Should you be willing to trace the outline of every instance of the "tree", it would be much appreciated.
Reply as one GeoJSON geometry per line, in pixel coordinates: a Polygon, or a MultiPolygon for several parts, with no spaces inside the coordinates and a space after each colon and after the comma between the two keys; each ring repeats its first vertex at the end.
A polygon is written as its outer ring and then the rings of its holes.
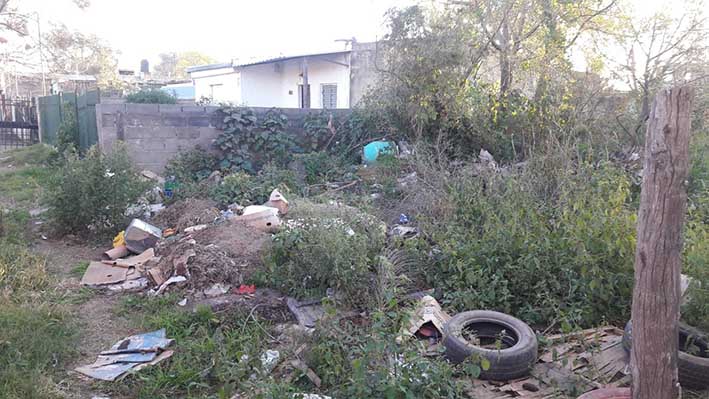
{"type": "Polygon", "coordinates": [[[604,35],[596,40],[597,53],[607,62],[614,77],[627,85],[636,99],[638,112],[634,126],[623,128],[633,136],[636,142],[640,142],[642,131],[650,112],[650,100],[661,87],[667,84],[677,85],[697,80],[697,73],[706,75],[706,55],[709,50],[709,43],[706,38],[706,21],[701,4],[687,3],[685,12],[675,18],[666,12],[660,12],[646,18],[635,18],[632,11],[625,9],[619,16],[618,24],[622,28],[610,35],[604,35]],[[625,56],[613,56],[619,53],[625,56]]]}
{"type": "Polygon", "coordinates": [[[117,63],[115,51],[95,35],[86,35],[82,33],[70,30],[64,25],[57,25],[45,36],[44,41],[48,65],[51,72],[65,74],[82,74],[96,76],[98,85],[103,88],[120,86],[120,81],[117,75],[117,63]]]}
{"type": "Polygon", "coordinates": [[[155,77],[170,80],[186,79],[189,77],[186,71],[187,68],[191,66],[202,65],[216,62],[212,58],[196,51],[189,51],[178,53],[173,52],[160,54],[160,63],[154,67],[154,73],[155,77]]]}

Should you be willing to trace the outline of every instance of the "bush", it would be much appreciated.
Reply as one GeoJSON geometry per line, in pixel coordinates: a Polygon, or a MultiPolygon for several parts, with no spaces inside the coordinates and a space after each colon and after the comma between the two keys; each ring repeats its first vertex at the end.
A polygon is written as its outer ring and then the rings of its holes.
{"type": "Polygon", "coordinates": [[[170,160],[166,166],[164,176],[173,176],[179,183],[188,182],[196,182],[207,178],[211,173],[217,169],[217,159],[215,155],[206,151],[199,146],[193,149],[181,152],[170,160]]]}
{"type": "Polygon", "coordinates": [[[157,104],[176,104],[177,102],[176,97],[162,90],[158,89],[150,89],[148,90],[142,90],[138,92],[127,95],[125,99],[127,103],[134,103],[157,104]]]}
{"type": "Polygon", "coordinates": [[[299,298],[324,297],[328,288],[333,288],[346,304],[358,307],[367,307],[373,304],[377,288],[374,283],[378,257],[384,245],[384,233],[381,223],[369,215],[342,211],[335,212],[336,216],[321,214],[316,211],[311,214],[288,222],[286,228],[274,236],[272,248],[266,259],[267,269],[264,273],[269,284],[282,291],[299,298]]]}
{"type": "Polygon", "coordinates": [[[57,149],[60,155],[62,155],[66,152],[78,151],[80,148],[80,135],[76,111],[76,104],[72,103],[63,103],[62,114],[63,120],[59,126],[57,134],[57,149]]]}
{"type": "Polygon", "coordinates": [[[147,184],[140,179],[135,171],[124,147],[116,144],[111,154],[105,155],[95,146],[88,150],[85,158],[81,159],[71,155],[50,181],[47,199],[50,210],[48,214],[56,231],[60,233],[71,233],[86,235],[91,232],[99,236],[109,236],[124,228],[127,221],[125,213],[128,207],[136,202],[147,188],[147,184]]]}
{"type": "Polygon", "coordinates": [[[223,207],[227,206],[234,203],[245,206],[265,203],[269,198],[271,192],[276,188],[285,195],[291,192],[291,188],[296,187],[295,177],[292,172],[278,168],[274,166],[267,166],[256,175],[251,175],[241,172],[234,173],[226,176],[221,183],[211,188],[209,196],[223,207]]]}
{"type": "Polygon", "coordinates": [[[442,189],[430,197],[439,197],[441,202],[427,205],[438,209],[427,211],[432,217],[422,221],[422,228],[437,245],[432,252],[436,254],[435,265],[429,272],[429,283],[439,289],[445,302],[460,311],[474,309],[492,309],[514,314],[534,324],[559,324],[564,328],[595,325],[603,321],[625,322],[630,309],[635,239],[635,213],[632,207],[628,179],[608,164],[597,169],[589,164],[555,177],[557,181],[550,184],[543,176],[537,165],[531,165],[525,173],[508,178],[493,175],[471,176],[469,172],[457,171],[448,176],[437,176],[444,184],[432,182],[442,189]]]}

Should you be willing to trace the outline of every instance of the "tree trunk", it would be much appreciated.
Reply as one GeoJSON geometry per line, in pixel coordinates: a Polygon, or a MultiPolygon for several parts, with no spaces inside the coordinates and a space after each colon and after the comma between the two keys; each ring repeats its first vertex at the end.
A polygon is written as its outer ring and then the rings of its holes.
{"type": "Polygon", "coordinates": [[[678,330],[680,295],[680,279],[682,240],[681,232],[686,208],[686,181],[688,173],[688,146],[690,133],[691,91],[690,87],[678,87],[658,93],[653,104],[647,127],[643,178],[637,230],[637,244],[635,258],[635,283],[632,306],[633,340],[631,355],[632,381],[632,395],[634,399],[673,399],[679,397],[677,364],[678,350],[678,330]]]}

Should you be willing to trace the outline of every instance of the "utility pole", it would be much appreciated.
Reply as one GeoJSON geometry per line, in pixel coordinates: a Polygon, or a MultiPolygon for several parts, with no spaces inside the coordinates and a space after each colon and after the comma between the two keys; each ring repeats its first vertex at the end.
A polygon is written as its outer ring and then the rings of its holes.
{"type": "Polygon", "coordinates": [[[36,18],[37,26],[38,40],[38,44],[40,59],[40,65],[42,81],[42,86],[43,96],[47,96],[46,85],[46,76],[44,66],[44,62],[42,46],[41,26],[40,17],[38,12],[34,12],[36,18]]]}
{"type": "Polygon", "coordinates": [[[648,122],[644,155],[643,176],[637,230],[637,239],[635,259],[635,282],[632,307],[632,346],[631,353],[632,399],[678,399],[680,393],[677,364],[679,340],[680,272],[681,267],[682,231],[687,202],[686,182],[688,174],[691,108],[693,92],[689,85],[661,91],[655,96],[648,122]]]}

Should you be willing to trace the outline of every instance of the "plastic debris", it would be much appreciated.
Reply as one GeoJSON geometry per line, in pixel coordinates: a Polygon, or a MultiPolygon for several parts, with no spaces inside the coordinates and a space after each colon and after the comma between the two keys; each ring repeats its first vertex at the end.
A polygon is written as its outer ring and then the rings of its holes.
{"type": "Polygon", "coordinates": [[[188,302],[188,298],[184,298],[177,303],[177,305],[182,307],[186,306],[188,302]]]}
{"type": "Polygon", "coordinates": [[[76,368],[75,371],[90,377],[106,381],[114,381],[131,370],[138,370],[149,365],[153,365],[171,356],[173,352],[164,350],[175,341],[166,337],[165,328],[153,332],[127,337],[116,343],[107,351],[101,352],[94,363],[76,368]]]}
{"type": "Polygon", "coordinates": [[[233,290],[235,294],[242,295],[250,295],[255,293],[256,289],[255,285],[244,285],[242,284],[237,288],[233,290]]]}
{"type": "Polygon", "coordinates": [[[417,228],[408,226],[395,225],[390,231],[388,235],[396,237],[401,237],[406,239],[411,238],[418,236],[419,232],[417,228]]]}
{"type": "Polygon", "coordinates": [[[174,228],[167,228],[163,230],[162,234],[164,238],[166,238],[172,236],[176,234],[176,229],[174,228]]]}
{"type": "Polygon", "coordinates": [[[113,242],[113,248],[116,248],[121,246],[125,246],[125,239],[124,234],[125,236],[125,231],[121,231],[114,237],[113,242]]]}
{"type": "Polygon", "coordinates": [[[262,354],[260,358],[262,365],[264,373],[268,374],[276,367],[279,362],[280,358],[280,352],[276,350],[267,350],[262,354]]]}
{"type": "Polygon", "coordinates": [[[155,296],[160,295],[167,289],[170,285],[182,282],[187,281],[187,278],[183,276],[173,276],[168,279],[161,284],[157,289],[150,291],[149,290],[149,295],[155,296]]]}
{"type": "Polygon", "coordinates": [[[208,289],[203,291],[205,295],[206,296],[210,298],[220,296],[225,294],[229,292],[229,288],[230,288],[228,284],[216,283],[213,285],[208,289]]]}
{"type": "Polygon", "coordinates": [[[205,224],[201,224],[199,225],[191,226],[184,229],[184,232],[187,233],[191,233],[203,230],[207,228],[208,226],[205,224]]]}
{"type": "Polygon", "coordinates": [[[264,206],[276,208],[278,209],[281,215],[287,214],[289,207],[288,202],[278,189],[274,189],[271,193],[268,201],[264,205],[264,206]]]}
{"type": "Polygon", "coordinates": [[[138,253],[143,253],[146,249],[154,247],[159,239],[162,238],[162,230],[139,219],[133,219],[125,231],[125,236],[126,246],[131,252],[138,253]]]}
{"type": "Polygon", "coordinates": [[[370,164],[375,163],[377,159],[380,155],[387,154],[393,154],[395,151],[395,146],[391,142],[387,141],[374,141],[364,146],[363,151],[363,159],[366,164],[370,164]]]}
{"type": "Polygon", "coordinates": [[[399,224],[408,224],[410,220],[409,221],[409,217],[405,214],[403,214],[403,213],[399,215],[399,224]]]}
{"type": "Polygon", "coordinates": [[[443,311],[440,305],[433,297],[426,295],[420,299],[415,310],[410,317],[408,327],[404,327],[396,339],[397,343],[401,343],[406,337],[419,336],[426,338],[430,338],[439,339],[442,335],[445,325],[451,317],[443,311]]]}

